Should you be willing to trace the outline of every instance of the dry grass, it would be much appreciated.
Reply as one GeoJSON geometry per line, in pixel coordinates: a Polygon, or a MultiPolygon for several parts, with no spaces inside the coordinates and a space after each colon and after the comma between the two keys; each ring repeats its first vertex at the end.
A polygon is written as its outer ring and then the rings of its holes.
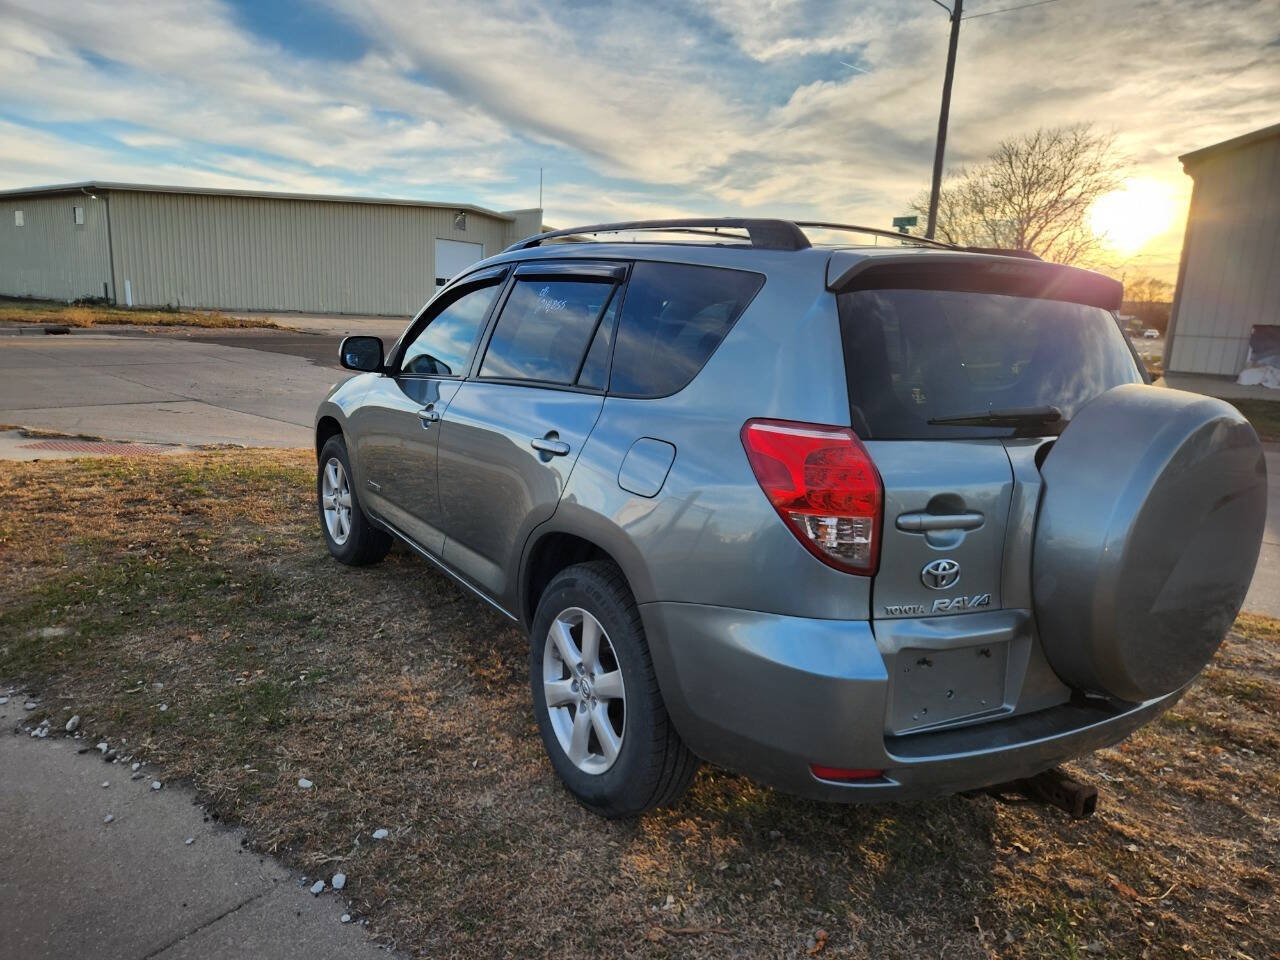
{"type": "Polygon", "coordinates": [[[158,326],[189,326],[209,328],[263,328],[280,329],[279,325],[269,318],[231,316],[215,311],[127,308],[104,305],[72,305],[50,301],[0,299],[0,326],[19,324],[59,324],[80,328],[102,325],[158,326]]]}
{"type": "Polygon", "coordinates": [[[679,807],[630,823],[604,823],[579,808],[555,782],[530,715],[525,641],[507,624],[431,569],[397,550],[378,568],[351,571],[330,561],[315,529],[308,453],[250,451],[167,458],[0,464],[0,677],[40,692],[51,713],[81,713],[88,737],[122,738],[170,777],[187,778],[219,818],[247,825],[253,847],[282,856],[310,875],[345,870],[355,915],[370,917],[373,931],[418,956],[797,957],[825,929],[824,957],[1279,957],[1280,829],[1280,623],[1245,616],[1193,693],[1164,719],[1073,768],[1102,790],[1098,815],[1078,824],[1051,810],[962,797],[875,808],[844,808],[797,800],[708,768],[679,807]],[[66,636],[41,639],[39,629],[69,627],[66,636]],[[378,826],[392,830],[389,842],[370,841],[378,826]],[[296,789],[300,775],[316,782],[311,792],[296,789]]]}

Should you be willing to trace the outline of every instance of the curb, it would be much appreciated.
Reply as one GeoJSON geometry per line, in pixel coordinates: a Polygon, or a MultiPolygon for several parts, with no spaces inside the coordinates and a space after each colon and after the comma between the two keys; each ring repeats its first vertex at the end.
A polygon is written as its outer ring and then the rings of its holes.
{"type": "Polygon", "coordinates": [[[70,326],[58,324],[45,325],[22,326],[8,327],[0,327],[0,335],[21,336],[60,335],[69,334],[71,330],[70,326]]]}

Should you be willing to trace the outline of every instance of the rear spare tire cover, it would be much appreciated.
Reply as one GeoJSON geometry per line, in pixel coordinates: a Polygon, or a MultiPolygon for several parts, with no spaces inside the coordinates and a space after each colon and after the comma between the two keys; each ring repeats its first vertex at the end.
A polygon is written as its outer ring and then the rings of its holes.
{"type": "Polygon", "coordinates": [[[1139,702],[1175,691],[1194,677],[1212,656],[1237,615],[1253,575],[1264,526],[1267,496],[1265,460],[1256,433],[1237,410],[1222,400],[1160,387],[1128,385],[1111,389],[1082,407],[1046,456],[1041,469],[1044,487],[1033,548],[1033,594],[1037,623],[1045,654],[1060,677],[1074,688],[1139,702]]]}

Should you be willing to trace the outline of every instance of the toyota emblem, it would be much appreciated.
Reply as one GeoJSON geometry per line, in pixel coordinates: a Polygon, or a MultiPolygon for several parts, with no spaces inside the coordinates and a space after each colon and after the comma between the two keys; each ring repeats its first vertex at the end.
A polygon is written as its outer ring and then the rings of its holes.
{"type": "Polygon", "coordinates": [[[923,584],[930,589],[939,590],[947,589],[953,586],[958,582],[960,574],[960,566],[957,561],[947,558],[932,561],[924,566],[921,572],[921,579],[923,584]]]}

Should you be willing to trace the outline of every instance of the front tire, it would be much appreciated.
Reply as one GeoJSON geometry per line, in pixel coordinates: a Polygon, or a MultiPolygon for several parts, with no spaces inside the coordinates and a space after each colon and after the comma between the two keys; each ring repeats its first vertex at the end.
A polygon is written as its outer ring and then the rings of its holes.
{"type": "Polygon", "coordinates": [[[699,762],[684,745],[668,716],[658,686],[637,607],[620,570],[610,562],[594,561],[569,567],[553,578],[540,599],[531,632],[530,673],[536,719],[551,763],[569,791],[590,810],[608,818],[631,817],[677,800],[690,785],[699,762]]]}
{"type": "Polygon", "coordinates": [[[317,471],[317,501],[321,530],[331,555],[345,565],[360,566],[376,563],[383,559],[391,547],[391,535],[374,527],[363,512],[356,492],[349,458],[343,437],[336,434],[325,443],[318,458],[317,471]]]}

